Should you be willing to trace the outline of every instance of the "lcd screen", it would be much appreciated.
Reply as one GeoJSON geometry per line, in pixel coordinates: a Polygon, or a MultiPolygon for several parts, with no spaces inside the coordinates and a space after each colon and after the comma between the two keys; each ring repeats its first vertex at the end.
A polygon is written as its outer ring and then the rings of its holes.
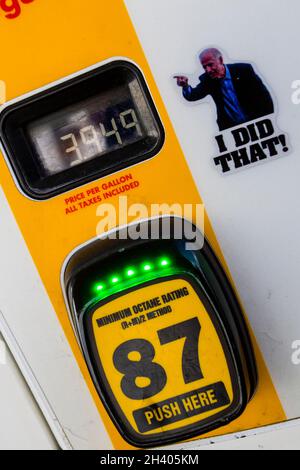
{"type": "Polygon", "coordinates": [[[85,162],[136,143],[148,137],[158,138],[158,131],[137,79],[134,79],[129,83],[97,95],[91,98],[67,107],[57,112],[29,124],[28,131],[33,145],[43,167],[46,175],[53,175],[85,162]]]}

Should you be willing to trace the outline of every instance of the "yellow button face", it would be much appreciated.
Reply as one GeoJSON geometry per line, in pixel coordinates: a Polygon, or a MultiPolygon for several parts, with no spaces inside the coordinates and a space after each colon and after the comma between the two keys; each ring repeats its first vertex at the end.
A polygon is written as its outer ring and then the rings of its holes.
{"type": "Polygon", "coordinates": [[[125,436],[135,442],[146,442],[155,436],[160,436],[161,442],[166,438],[178,435],[182,431],[181,439],[184,439],[184,432],[196,431],[204,423],[215,423],[221,417],[225,418],[233,405],[235,392],[234,369],[230,353],[221,330],[216,320],[209,315],[197,292],[197,283],[184,276],[168,280],[158,281],[152,285],[140,286],[134,290],[105,303],[94,311],[90,317],[88,329],[93,359],[100,387],[106,394],[110,402],[110,411],[124,430],[125,436]]]}

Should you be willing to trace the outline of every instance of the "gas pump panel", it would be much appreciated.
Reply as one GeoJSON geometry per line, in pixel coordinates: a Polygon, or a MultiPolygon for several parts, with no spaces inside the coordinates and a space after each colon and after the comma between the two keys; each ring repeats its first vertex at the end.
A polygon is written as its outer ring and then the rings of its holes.
{"type": "Polygon", "coordinates": [[[206,0],[173,1],[89,0],[88,9],[82,1],[26,0],[30,6],[0,17],[4,48],[1,52],[0,103],[7,92],[7,102],[0,106],[0,209],[2,229],[1,258],[3,262],[0,328],[62,449],[128,450],[164,446],[197,439],[204,441],[280,423],[300,417],[297,369],[290,359],[295,332],[299,330],[297,264],[299,243],[295,227],[299,210],[296,181],[299,169],[296,107],[287,100],[289,83],[298,76],[296,60],[281,70],[273,59],[275,49],[281,57],[288,49],[295,58],[298,41],[297,1],[289,11],[280,1],[256,1],[251,25],[242,2],[231,0],[215,8],[206,0]],[[186,228],[197,236],[191,244],[186,228]],[[165,222],[170,230],[169,237],[162,230],[165,222]],[[212,224],[203,203],[210,207],[212,224]],[[272,11],[272,26],[265,20],[272,11]],[[277,35],[284,25],[287,35],[277,35]],[[182,229],[179,235],[175,228],[180,221],[182,229]]]}

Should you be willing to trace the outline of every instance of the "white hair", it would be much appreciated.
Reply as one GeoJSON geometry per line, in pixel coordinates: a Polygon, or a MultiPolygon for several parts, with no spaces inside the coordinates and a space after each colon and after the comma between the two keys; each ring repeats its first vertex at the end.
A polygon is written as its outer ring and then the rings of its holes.
{"type": "Polygon", "coordinates": [[[215,48],[208,48],[201,52],[200,56],[199,56],[201,60],[207,54],[211,54],[217,59],[219,59],[223,57],[222,53],[217,49],[215,48]]]}

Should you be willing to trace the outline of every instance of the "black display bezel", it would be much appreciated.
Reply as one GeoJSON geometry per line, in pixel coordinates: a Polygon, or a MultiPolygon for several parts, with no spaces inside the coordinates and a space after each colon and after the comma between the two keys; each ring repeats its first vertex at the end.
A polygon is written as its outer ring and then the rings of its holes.
{"type": "MultiPolygon", "coordinates": [[[[203,236],[203,245],[197,242],[194,250],[186,252],[186,236],[182,232],[182,239],[178,240],[172,237],[167,240],[163,237],[162,222],[166,219],[162,217],[156,227],[159,231],[159,239],[151,239],[153,219],[144,222],[148,231],[149,239],[134,241],[124,238],[122,229],[118,230],[116,239],[107,240],[97,239],[83,246],[72,255],[65,266],[63,274],[65,293],[69,308],[70,318],[79,343],[87,364],[96,389],[111,418],[123,439],[137,447],[144,448],[170,444],[198,436],[227,424],[241,415],[257,389],[258,381],[258,373],[255,355],[248,326],[236,294],[232,287],[227,275],[207,239],[203,236]],[[111,401],[111,394],[105,394],[102,383],[99,389],[98,378],[93,369],[98,365],[92,360],[93,355],[87,344],[84,324],[89,323],[88,317],[92,314],[95,308],[100,306],[101,301],[95,296],[91,297],[90,286],[95,282],[99,281],[99,273],[105,272],[110,268],[114,269],[115,263],[120,266],[122,256],[128,265],[130,258],[139,259],[140,254],[145,260],[145,253],[150,251],[152,255],[154,250],[158,256],[176,256],[176,264],[180,270],[180,277],[184,271],[189,280],[193,280],[198,288],[198,294],[206,309],[210,311],[226,337],[226,342],[229,346],[238,372],[236,376],[239,383],[240,393],[240,402],[232,412],[225,415],[216,422],[207,423],[202,427],[180,429],[180,432],[164,436],[160,435],[154,440],[140,440],[140,434],[128,435],[128,430],[112,411],[114,407],[111,401]]],[[[123,292],[102,300],[103,304],[129,291],[124,290],[123,292]]],[[[174,233],[175,225],[177,218],[170,217],[171,232],[174,233]]],[[[159,278],[157,282],[162,282],[164,278],[159,278]]],[[[194,234],[197,228],[192,225],[194,234]]],[[[133,289],[141,288],[140,284],[133,289]]]]}
{"type": "Polygon", "coordinates": [[[22,190],[26,195],[33,199],[42,200],[50,198],[87,183],[148,159],[157,154],[163,145],[165,136],[164,129],[142,73],[136,66],[129,62],[117,60],[89,71],[30,97],[4,108],[0,118],[0,138],[11,167],[22,190]],[[76,103],[83,101],[114,87],[125,83],[129,76],[134,76],[138,81],[149,107],[158,132],[158,138],[148,137],[122,148],[92,159],[56,174],[46,175],[35,149],[28,134],[27,128],[29,124],[76,103]]]}

